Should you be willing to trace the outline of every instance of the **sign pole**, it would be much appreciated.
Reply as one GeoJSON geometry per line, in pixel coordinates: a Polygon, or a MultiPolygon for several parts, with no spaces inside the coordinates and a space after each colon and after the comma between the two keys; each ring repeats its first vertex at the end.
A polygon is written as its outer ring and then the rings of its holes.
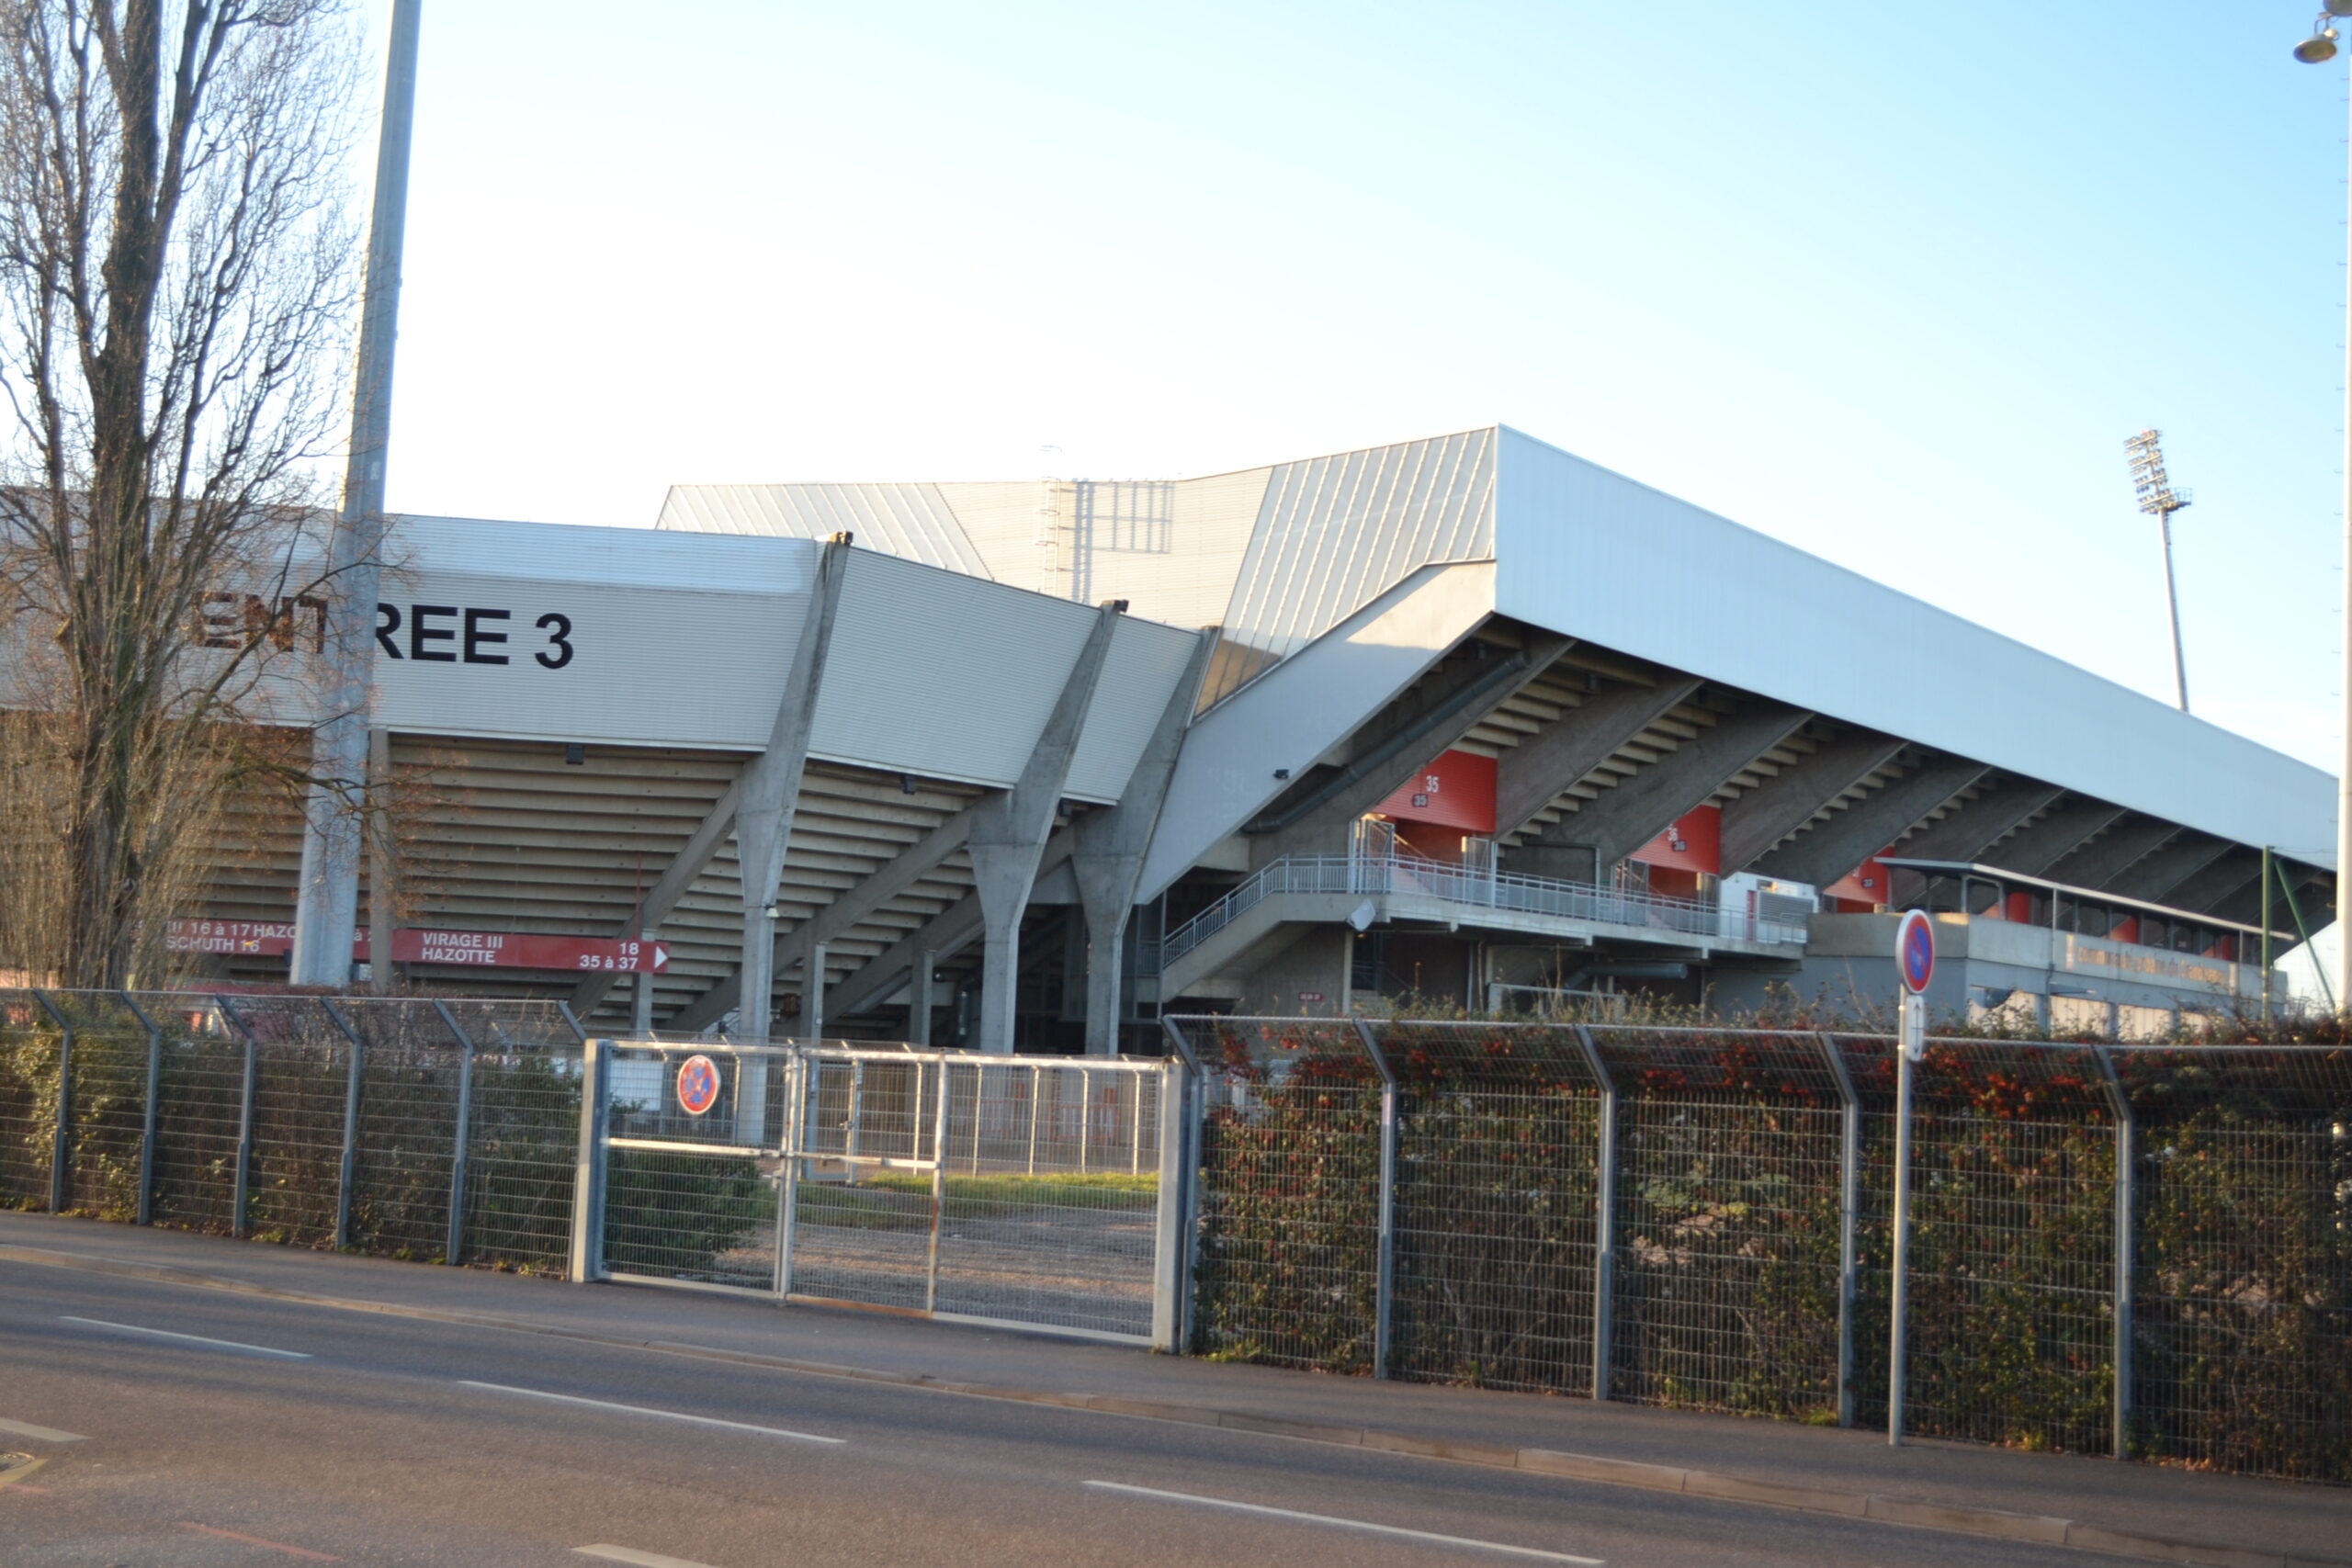
{"type": "Polygon", "coordinates": [[[1895,1122],[1889,1362],[1888,1443],[1901,1447],[1905,1427],[1905,1413],[1908,1259],[1911,1227],[1911,1177],[1916,1064],[1923,1057],[1926,1041],[1926,993],[1935,964],[1933,925],[1923,910],[1907,911],[1897,927],[1895,948],[1896,968],[1901,984],[1895,1122]]]}

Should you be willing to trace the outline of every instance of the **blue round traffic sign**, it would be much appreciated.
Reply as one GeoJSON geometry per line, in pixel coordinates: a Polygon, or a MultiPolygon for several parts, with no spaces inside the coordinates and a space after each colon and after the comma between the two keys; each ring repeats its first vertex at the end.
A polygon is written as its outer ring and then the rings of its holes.
{"type": "Polygon", "coordinates": [[[681,1109],[691,1116],[700,1116],[710,1111],[717,1102],[720,1089],[720,1075],[716,1064],[708,1055],[698,1054],[686,1059],[680,1066],[676,1080],[677,1097],[681,1109]]]}
{"type": "Polygon", "coordinates": [[[1923,911],[1914,909],[1905,914],[1898,927],[1895,947],[1899,976],[1905,989],[1914,995],[1924,993],[1932,978],[1936,959],[1933,926],[1928,915],[1923,911]]]}

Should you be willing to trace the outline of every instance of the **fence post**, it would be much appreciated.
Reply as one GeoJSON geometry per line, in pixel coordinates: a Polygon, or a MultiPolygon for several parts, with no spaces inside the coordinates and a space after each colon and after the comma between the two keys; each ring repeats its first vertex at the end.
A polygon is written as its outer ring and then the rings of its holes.
{"type": "Polygon", "coordinates": [[[1025,1170],[1027,1174],[1035,1175],[1042,1090],[1041,1067],[1033,1066],[1030,1070],[1031,1084],[1028,1096],[1029,1122],[1025,1170]]]}
{"type": "Polygon", "coordinates": [[[58,1051],[58,1081],[54,1100],[55,1121],[51,1138],[50,1213],[63,1213],[70,1199],[73,1143],[71,1135],[72,1099],[71,1090],[74,1029],[66,1015],[51,1001],[46,992],[37,989],[31,993],[43,1010],[49,1013],[61,1031],[58,1051]]]}
{"type": "Polygon", "coordinates": [[[1572,1030],[1599,1088],[1595,1225],[1596,1229],[1592,1382],[1591,1397],[1597,1401],[1609,1399],[1613,1345],[1613,1303],[1618,1122],[1618,1097],[1613,1079],[1587,1027],[1575,1024],[1572,1030]]]}
{"type": "MultiPolygon", "coordinates": [[[[1183,1102],[1190,1075],[1182,1057],[1170,1057],[1159,1068],[1159,1182],[1155,1223],[1155,1256],[1151,1342],[1153,1349],[1171,1354],[1179,1353],[1184,1288],[1182,1230],[1185,1180],[1183,1102]]],[[[1136,1079],[1137,1127],[1141,1122],[1140,1074],[1136,1079]]]]}
{"type": "Polygon", "coordinates": [[[1858,1275],[1857,1240],[1860,1142],[1860,1104],[1835,1037],[1824,1033],[1816,1037],[1842,1100],[1839,1193],[1839,1261],[1837,1402],[1839,1427],[1849,1427],[1853,1425],[1853,1332],[1858,1275]]]}
{"type": "Polygon", "coordinates": [[[1209,1083],[1202,1063],[1173,1021],[1163,1015],[1162,1028],[1185,1070],[1181,1078],[1184,1090],[1179,1097],[1183,1103],[1182,1135],[1181,1196],[1177,1216],[1178,1233],[1171,1245],[1178,1263],[1178,1292],[1174,1334],[1180,1353],[1193,1342],[1193,1327],[1197,1309],[1198,1253],[1204,1205],[1204,1137],[1209,1083]]]}
{"type": "Polygon", "coordinates": [[[852,1061],[847,1098],[847,1119],[844,1141],[844,1163],[848,1181],[854,1185],[857,1182],[855,1164],[859,1147],[859,1136],[863,1112],[863,1091],[864,1060],[859,1059],[852,1061]]]}
{"type": "Polygon", "coordinates": [[[457,1267],[462,1255],[464,1212],[470,1134],[470,1108],[474,1054],[472,1043],[445,1004],[436,998],[432,1004],[459,1047],[459,1072],[453,1138],[453,1154],[445,1263],[457,1267]]]}
{"type": "Polygon", "coordinates": [[[356,1165],[362,1095],[364,1047],[360,1036],[332,1001],[321,997],[320,1003],[326,1015],[347,1043],[347,1064],[342,1142],[339,1159],[337,1201],[333,1247],[339,1252],[351,1247],[351,1230],[356,1191],[356,1165]]]}
{"type": "Polygon", "coordinates": [[[1908,1052],[1896,1041],[1897,1071],[1892,1213],[1888,1416],[1888,1444],[1901,1445],[1905,1425],[1907,1323],[1907,1274],[1911,1223],[1910,1205],[1913,1132],[1914,1066],[1908,1052]]]}
{"type": "Polygon", "coordinates": [[[792,1258],[797,1228],[797,1195],[805,1136],[808,1065],[804,1050],[795,1047],[786,1060],[786,1122],[781,1141],[782,1162],[778,1217],[776,1292],[779,1301],[788,1300],[792,1292],[792,1258]]]}
{"type": "Polygon", "coordinates": [[[1139,1175],[1144,1121],[1141,1088],[1145,1080],[1139,1073],[1127,1078],[1130,1103],[1129,1111],[1132,1123],[1131,1141],[1130,1175],[1139,1175]]]}
{"type": "Polygon", "coordinates": [[[582,1040],[582,1071],[574,1180],[573,1207],[568,1272],[573,1283],[589,1282],[601,1277],[602,1191],[600,1156],[606,1119],[605,1108],[606,1060],[603,1041],[593,1038],[582,1040]]]}
{"type": "Polygon", "coordinates": [[[1389,1377],[1395,1287],[1395,1248],[1394,1207],[1397,1143],[1397,1100],[1396,1080],[1367,1020],[1358,1019],[1355,1027],[1370,1060],[1382,1079],[1378,1154],[1378,1190],[1374,1314],[1374,1375],[1377,1380],[1389,1377]]]}
{"type": "Polygon", "coordinates": [[[2132,1406],[2134,1291],[2133,1287],[2136,1127],[2132,1106],[2107,1048],[2094,1047],[2114,1116],[2114,1230],[2112,1265],[2112,1459],[2128,1460],[2132,1406]]]}
{"type": "Polygon", "coordinates": [[[243,1041],[238,1139],[235,1161],[232,1235],[242,1239],[249,1230],[250,1189],[257,1085],[257,1039],[226,997],[215,996],[210,998],[224,1020],[233,1027],[243,1041]]]}
{"type": "MultiPolygon", "coordinates": [[[[931,1233],[926,1265],[925,1312],[936,1312],[942,1234],[944,1227],[944,1185],[949,1082],[948,1057],[943,1053],[936,1057],[937,1083],[933,1151],[931,1233]]],[[[916,1108],[920,1113],[920,1077],[916,1108]]]]}
{"type": "Polygon", "coordinates": [[[154,1157],[159,1112],[160,1075],[162,1037],[160,1028],[127,991],[118,996],[147,1032],[148,1048],[144,1085],[139,1186],[134,1223],[141,1225],[152,1224],[152,1204],[154,1182],[154,1157]]]}

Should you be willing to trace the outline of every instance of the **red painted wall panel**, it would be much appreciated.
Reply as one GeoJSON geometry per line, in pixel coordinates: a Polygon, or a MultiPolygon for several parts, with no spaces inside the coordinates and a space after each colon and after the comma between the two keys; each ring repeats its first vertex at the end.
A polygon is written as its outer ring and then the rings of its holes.
{"type": "Polygon", "coordinates": [[[1821,891],[1825,897],[1864,907],[1884,905],[1890,901],[1891,871],[1874,855],[1850,874],[1821,891]]]}
{"type": "Polygon", "coordinates": [[[1425,767],[1416,778],[1375,807],[1374,813],[1404,821],[1421,822],[1480,835],[1491,835],[1496,829],[1497,771],[1496,760],[1457,750],[1449,750],[1425,767]]]}
{"type": "Polygon", "coordinates": [[[1719,808],[1709,805],[1691,811],[1627,858],[1656,868],[1668,868],[1687,873],[1721,874],[1721,813],[1719,808]]]}

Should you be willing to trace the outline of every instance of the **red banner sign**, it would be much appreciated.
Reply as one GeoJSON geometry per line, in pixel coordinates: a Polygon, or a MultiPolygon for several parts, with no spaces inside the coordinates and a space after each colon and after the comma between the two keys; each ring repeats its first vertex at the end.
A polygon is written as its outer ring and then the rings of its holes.
{"type": "MultiPolygon", "coordinates": [[[[421,928],[394,931],[391,956],[397,962],[439,965],[623,973],[659,972],[666,968],[670,956],[666,949],[653,941],[421,928]]],[[[281,956],[291,953],[294,929],[291,923],[179,919],[167,926],[166,949],[175,953],[281,956]]],[[[368,931],[361,930],[354,942],[354,961],[368,962],[372,954],[368,931]]]]}

